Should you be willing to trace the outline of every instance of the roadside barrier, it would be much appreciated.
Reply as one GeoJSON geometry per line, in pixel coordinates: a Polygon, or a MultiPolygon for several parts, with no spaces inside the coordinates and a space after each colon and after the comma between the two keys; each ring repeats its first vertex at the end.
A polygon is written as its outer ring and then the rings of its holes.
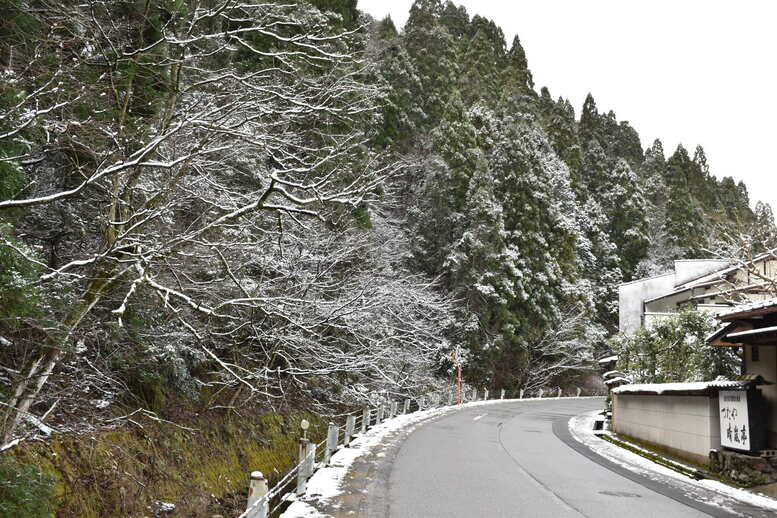
{"type": "MultiPolygon", "coordinates": [[[[399,400],[386,400],[373,407],[365,406],[359,410],[340,416],[345,419],[341,426],[331,421],[328,426],[326,439],[317,444],[310,442],[306,435],[310,424],[305,420],[301,421],[302,435],[299,441],[299,462],[270,489],[263,473],[256,471],[250,473],[247,509],[239,518],[267,518],[287,504],[305,493],[308,481],[318,468],[330,465],[333,454],[340,449],[349,447],[356,436],[364,434],[373,427],[400,414],[399,400]]],[[[456,390],[447,390],[413,398],[404,399],[401,408],[401,414],[408,414],[427,409],[453,405],[456,400],[456,390]]],[[[546,393],[548,398],[564,398],[561,387],[554,387],[557,391],[555,395],[551,395],[553,389],[520,390],[516,399],[529,399],[532,393],[537,398],[542,398],[546,393]]],[[[478,401],[478,389],[472,388],[471,396],[467,398],[467,390],[462,390],[462,403],[478,401]]],[[[583,390],[577,387],[574,394],[565,397],[581,397],[583,390]]],[[[489,390],[485,389],[481,400],[489,400],[489,390]]],[[[508,394],[502,388],[499,399],[504,400],[508,394]]]]}

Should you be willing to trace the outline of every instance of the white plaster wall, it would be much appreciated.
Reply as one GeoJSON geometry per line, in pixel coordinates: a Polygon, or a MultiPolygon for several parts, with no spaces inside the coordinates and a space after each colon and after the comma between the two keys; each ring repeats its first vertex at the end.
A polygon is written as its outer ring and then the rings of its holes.
{"type": "Polygon", "coordinates": [[[677,313],[679,305],[688,301],[688,300],[694,293],[691,291],[682,291],[682,292],[653,301],[645,303],[644,307],[646,312],[657,313],[677,313]]]}
{"type": "Polygon", "coordinates": [[[619,286],[619,330],[622,332],[632,332],[637,330],[642,326],[643,301],[674,291],[674,274],[670,273],[665,275],[636,281],[619,286]]]}
{"type": "Polygon", "coordinates": [[[707,459],[711,449],[720,448],[720,433],[717,398],[701,396],[613,394],[613,427],[615,431],[635,438],[683,452],[695,460],[707,459]]]}

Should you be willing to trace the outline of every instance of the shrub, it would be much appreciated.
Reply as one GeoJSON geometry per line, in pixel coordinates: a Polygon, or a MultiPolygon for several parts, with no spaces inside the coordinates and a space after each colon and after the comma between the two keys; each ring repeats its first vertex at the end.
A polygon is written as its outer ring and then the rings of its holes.
{"type": "Polygon", "coordinates": [[[19,462],[9,458],[0,458],[0,518],[49,518],[54,516],[56,511],[55,498],[55,478],[51,475],[45,474],[36,466],[19,462]]]}
{"type": "Polygon", "coordinates": [[[634,383],[651,383],[709,381],[719,376],[732,377],[740,374],[740,361],[735,349],[705,346],[705,339],[715,328],[713,317],[700,311],[686,310],[648,329],[642,329],[631,335],[618,334],[609,341],[613,351],[619,356],[618,369],[629,375],[634,383]]]}

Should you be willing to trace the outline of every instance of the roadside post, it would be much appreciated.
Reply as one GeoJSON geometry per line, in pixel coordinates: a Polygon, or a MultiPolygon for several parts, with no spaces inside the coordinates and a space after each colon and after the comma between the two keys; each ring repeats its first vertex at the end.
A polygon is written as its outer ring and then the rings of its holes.
{"type": "Polygon", "coordinates": [[[328,428],[327,438],[326,442],[324,460],[324,465],[329,465],[332,455],[337,448],[339,433],[339,429],[337,425],[330,422],[328,428]]]}
{"type": "Polygon", "coordinates": [[[371,413],[370,409],[367,405],[363,407],[362,415],[361,432],[362,434],[366,433],[370,423],[371,413]]]}
{"type": "Polygon", "coordinates": [[[253,509],[251,514],[252,518],[267,518],[267,514],[268,506],[266,501],[263,501],[257,505],[259,501],[264,499],[268,492],[268,486],[267,481],[263,474],[258,471],[253,471],[250,476],[247,510],[253,509]]]}
{"type": "Polygon", "coordinates": [[[356,416],[350,415],[346,419],[345,431],[344,436],[344,446],[349,446],[353,435],[355,431],[355,426],[356,416]]]}

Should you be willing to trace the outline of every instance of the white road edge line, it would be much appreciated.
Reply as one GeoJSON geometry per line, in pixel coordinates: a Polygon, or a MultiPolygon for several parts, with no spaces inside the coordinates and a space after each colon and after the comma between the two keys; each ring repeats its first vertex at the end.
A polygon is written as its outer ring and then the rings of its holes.
{"type": "Polygon", "coordinates": [[[483,415],[479,415],[473,418],[473,421],[477,421],[481,419],[483,417],[487,415],[488,414],[481,414],[483,415]]]}

